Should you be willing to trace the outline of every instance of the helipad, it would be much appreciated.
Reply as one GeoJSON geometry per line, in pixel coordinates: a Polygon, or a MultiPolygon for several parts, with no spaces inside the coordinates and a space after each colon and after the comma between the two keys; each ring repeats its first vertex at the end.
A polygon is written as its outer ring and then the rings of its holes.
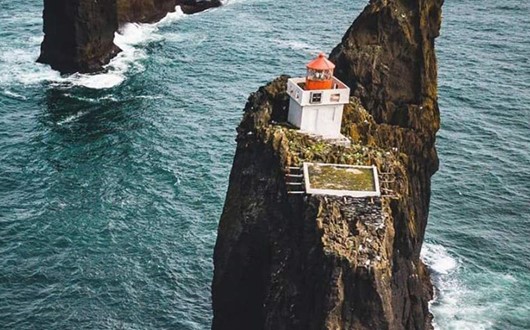
{"type": "Polygon", "coordinates": [[[305,184],[305,189],[307,194],[312,194],[359,197],[377,197],[381,196],[377,169],[375,166],[364,166],[320,163],[304,163],[303,168],[305,184]]]}

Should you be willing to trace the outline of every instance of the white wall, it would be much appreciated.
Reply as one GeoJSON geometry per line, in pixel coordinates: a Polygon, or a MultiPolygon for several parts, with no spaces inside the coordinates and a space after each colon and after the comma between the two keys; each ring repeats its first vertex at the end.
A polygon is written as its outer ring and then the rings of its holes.
{"type": "Polygon", "coordinates": [[[302,124],[302,108],[292,97],[290,100],[288,115],[288,122],[296,126],[296,127],[300,128],[302,124]]]}
{"type": "Polygon", "coordinates": [[[292,78],[288,80],[287,92],[290,96],[290,101],[288,117],[288,121],[304,132],[331,138],[335,138],[340,136],[343,108],[344,104],[349,103],[349,99],[350,89],[343,83],[334,77],[334,83],[337,89],[305,91],[297,84],[305,82],[305,78],[292,78]],[[321,103],[311,103],[312,93],[321,93],[321,103]],[[332,96],[336,96],[333,101],[332,96]]]}
{"type": "Polygon", "coordinates": [[[343,109],[343,105],[323,105],[319,106],[309,106],[303,107],[301,124],[300,126],[301,131],[327,137],[338,137],[340,134],[341,125],[343,109]]]}
{"type": "Polygon", "coordinates": [[[302,106],[311,105],[316,105],[313,103],[311,103],[311,95],[314,93],[322,93],[321,103],[318,104],[345,104],[349,103],[350,89],[339,80],[334,77],[334,83],[338,88],[333,89],[319,90],[314,90],[310,91],[302,89],[298,84],[305,82],[305,78],[292,78],[288,80],[287,93],[294,99],[302,106]],[[338,100],[334,101],[330,100],[332,95],[337,95],[339,96],[338,100]]]}

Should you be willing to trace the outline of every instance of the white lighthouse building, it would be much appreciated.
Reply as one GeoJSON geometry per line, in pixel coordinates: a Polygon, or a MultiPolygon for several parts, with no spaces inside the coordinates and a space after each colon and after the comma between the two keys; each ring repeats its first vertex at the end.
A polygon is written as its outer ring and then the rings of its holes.
{"type": "Polygon", "coordinates": [[[342,82],[333,76],[335,65],[326,58],[323,53],[318,56],[318,57],[307,64],[307,74],[305,78],[292,78],[288,80],[287,91],[290,97],[288,117],[288,121],[295,126],[299,128],[301,132],[313,135],[319,136],[325,139],[335,139],[344,138],[340,133],[343,110],[344,105],[349,103],[350,88],[342,82]]]}

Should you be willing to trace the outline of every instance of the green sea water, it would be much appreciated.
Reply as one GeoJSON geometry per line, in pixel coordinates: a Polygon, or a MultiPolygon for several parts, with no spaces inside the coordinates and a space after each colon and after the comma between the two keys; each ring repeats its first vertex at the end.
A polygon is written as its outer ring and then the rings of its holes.
{"type": "MultiPolygon", "coordinates": [[[[124,52],[110,64],[107,74],[63,76],[36,62],[42,37],[42,2],[0,1],[0,329],[207,329],[212,319],[210,288],[213,271],[212,259],[218,221],[222,210],[235,146],[235,131],[248,95],[280,74],[301,75],[309,58],[333,48],[366,3],[358,0],[283,2],[268,0],[232,0],[220,8],[189,17],[175,12],[156,25],[127,25],[115,39],[124,52]]],[[[442,34],[437,43],[439,66],[439,98],[443,123],[437,144],[441,160],[441,170],[434,176],[431,212],[423,258],[432,269],[438,295],[431,305],[438,329],[530,329],[530,5],[521,1],[445,1],[442,34]]]]}

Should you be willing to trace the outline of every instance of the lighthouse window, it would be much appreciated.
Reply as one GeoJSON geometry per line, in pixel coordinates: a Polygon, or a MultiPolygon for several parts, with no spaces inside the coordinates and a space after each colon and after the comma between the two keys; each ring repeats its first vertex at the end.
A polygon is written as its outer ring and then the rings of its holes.
{"type": "Polygon", "coordinates": [[[311,93],[311,102],[309,103],[321,103],[322,99],[322,93],[311,93]]]}
{"type": "Polygon", "coordinates": [[[330,98],[330,101],[333,102],[339,102],[340,100],[340,94],[332,94],[330,98]]]}
{"type": "Polygon", "coordinates": [[[329,70],[319,70],[309,69],[308,72],[308,78],[312,80],[327,80],[331,79],[332,75],[332,72],[329,70]]]}

